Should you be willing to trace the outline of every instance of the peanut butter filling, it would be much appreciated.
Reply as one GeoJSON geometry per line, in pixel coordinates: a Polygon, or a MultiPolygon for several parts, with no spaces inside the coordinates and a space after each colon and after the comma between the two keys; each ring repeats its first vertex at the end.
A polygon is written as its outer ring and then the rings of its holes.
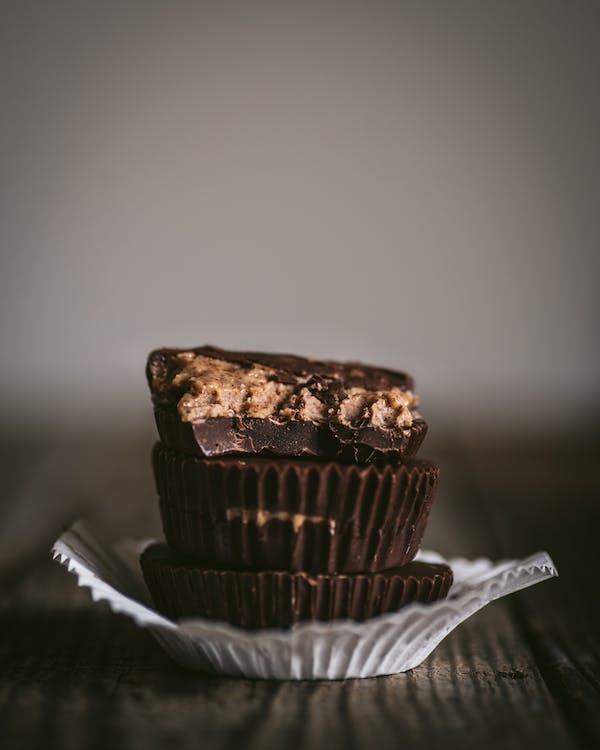
{"type": "Polygon", "coordinates": [[[418,397],[411,391],[396,387],[383,391],[371,391],[357,386],[341,392],[337,401],[331,405],[321,400],[309,387],[310,377],[296,378],[296,383],[284,383],[277,380],[277,371],[263,365],[242,366],[238,364],[190,352],[181,352],[176,355],[182,366],[173,378],[172,385],[187,390],[178,402],[178,411],[182,421],[196,423],[214,417],[246,417],[286,421],[290,420],[307,421],[319,424],[336,423],[352,427],[402,428],[411,426],[418,404],[418,397]]]}
{"type": "Polygon", "coordinates": [[[330,535],[335,532],[336,525],[336,521],[319,515],[307,515],[299,513],[290,513],[282,511],[269,511],[262,509],[235,508],[227,508],[226,515],[228,522],[239,517],[244,524],[254,520],[258,526],[264,526],[267,522],[272,520],[291,521],[293,526],[294,532],[297,533],[304,523],[328,523],[330,535]]]}

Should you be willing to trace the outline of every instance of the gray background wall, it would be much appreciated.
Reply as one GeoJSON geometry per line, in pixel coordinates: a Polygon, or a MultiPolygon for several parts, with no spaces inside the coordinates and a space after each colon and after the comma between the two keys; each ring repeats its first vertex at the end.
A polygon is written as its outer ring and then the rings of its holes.
{"type": "Polygon", "coordinates": [[[447,426],[487,421],[506,426],[518,421],[563,429],[588,420],[597,411],[600,362],[598,339],[600,55],[600,4],[594,2],[234,3],[30,2],[0,2],[0,268],[1,405],[7,421],[50,427],[60,422],[108,424],[118,411],[132,422],[149,414],[143,373],[145,355],[153,346],[210,343],[373,361],[415,373],[425,416],[447,426]]]}

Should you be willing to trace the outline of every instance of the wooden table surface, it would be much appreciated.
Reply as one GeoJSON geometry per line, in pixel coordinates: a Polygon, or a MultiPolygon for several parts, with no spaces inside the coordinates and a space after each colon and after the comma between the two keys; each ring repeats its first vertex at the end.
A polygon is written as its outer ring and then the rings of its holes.
{"type": "Polygon", "coordinates": [[[524,556],[541,548],[550,551],[561,576],[492,604],[456,629],[421,666],[403,675],[336,682],[277,682],[215,677],[186,671],[171,663],[150,636],[123,616],[112,614],[105,604],[93,604],[71,575],[49,557],[48,547],[64,525],[81,516],[106,537],[161,535],[149,465],[150,431],[139,437],[0,439],[0,581],[3,593],[0,608],[0,748],[222,748],[456,748],[562,748],[600,747],[600,615],[598,578],[590,573],[600,534],[600,496],[597,479],[600,443],[594,438],[507,441],[473,436],[426,442],[424,454],[439,461],[443,477],[424,544],[447,555],[503,557],[524,556]]]}

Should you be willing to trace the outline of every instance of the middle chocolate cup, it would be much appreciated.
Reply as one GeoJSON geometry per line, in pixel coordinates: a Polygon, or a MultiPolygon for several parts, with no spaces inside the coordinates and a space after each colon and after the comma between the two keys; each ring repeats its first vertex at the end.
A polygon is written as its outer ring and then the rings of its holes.
{"type": "Polygon", "coordinates": [[[214,458],[202,458],[179,453],[157,442],[153,451],[153,465],[165,538],[172,550],[182,558],[221,568],[240,570],[279,570],[329,573],[377,572],[407,564],[417,553],[427,522],[438,481],[439,469],[434,463],[421,459],[411,459],[402,464],[366,465],[344,464],[333,461],[245,456],[214,458]]]}

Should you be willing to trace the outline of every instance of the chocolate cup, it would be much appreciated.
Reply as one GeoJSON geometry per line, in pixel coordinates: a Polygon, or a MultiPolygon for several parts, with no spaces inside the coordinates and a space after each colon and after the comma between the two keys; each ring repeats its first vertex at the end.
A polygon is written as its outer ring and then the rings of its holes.
{"type": "Polygon", "coordinates": [[[207,457],[242,454],[253,455],[259,454],[287,457],[305,457],[326,458],[349,463],[394,462],[414,456],[418,451],[427,433],[427,423],[421,418],[414,419],[411,427],[397,430],[381,429],[370,426],[357,428],[335,424],[319,424],[308,421],[292,420],[286,421],[241,417],[224,417],[210,418],[196,424],[182,422],[175,406],[154,408],[155,418],[160,440],[172,449],[192,455],[207,457]]]}
{"type": "Polygon", "coordinates": [[[222,621],[244,628],[287,628],[298,622],[309,620],[331,621],[337,619],[363,620],[384,613],[396,611],[412,602],[433,602],[446,596],[452,583],[452,572],[448,566],[413,561],[404,567],[370,574],[362,573],[350,575],[311,575],[305,572],[267,571],[250,572],[197,567],[178,561],[164,543],[149,546],[142,554],[140,560],[145,580],[158,610],[170,618],[201,617],[222,621]]]}
{"type": "Polygon", "coordinates": [[[371,572],[402,566],[414,559],[424,533],[438,481],[439,468],[431,462],[416,459],[397,465],[357,465],[309,460],[270,459],[257,457],[208,459],[195,458],[171,451],[158,443],[153,450],[153,464],[165,537],[178,556],[207,565],[239,569],[304,571],[326,573],[371,572]]]}

